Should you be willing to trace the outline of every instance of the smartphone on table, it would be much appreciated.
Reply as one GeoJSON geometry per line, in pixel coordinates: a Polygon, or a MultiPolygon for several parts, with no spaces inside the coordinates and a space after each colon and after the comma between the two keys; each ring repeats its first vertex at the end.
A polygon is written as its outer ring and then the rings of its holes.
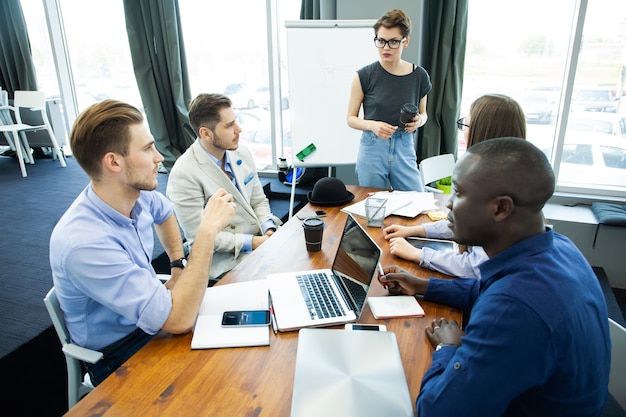
{"type": "Polygon", "coordinates": [[[222,322],[222,326],[229,327],[260,326],[268,326],[270,323],[270,310],[245,310],[243,311],[227,311],[223,313],[222,322]]]}
{"type": "Polygon", "coordinates": [[[379,331],[386,331],[386,327],[385,325],[375,324],[365,324],[353,323],[349,323],[345,325],[345,329],[348,330],[358,330],[379,331]]]}
{"type": "Polygon", "coordinates": [[[310,217],[324,217],[326,216],[326,212],[322,210],[314,210],[316,211],[310,210],[303,210],[297,213],[297,218],[301,220],[303,220],[310,217]]]}

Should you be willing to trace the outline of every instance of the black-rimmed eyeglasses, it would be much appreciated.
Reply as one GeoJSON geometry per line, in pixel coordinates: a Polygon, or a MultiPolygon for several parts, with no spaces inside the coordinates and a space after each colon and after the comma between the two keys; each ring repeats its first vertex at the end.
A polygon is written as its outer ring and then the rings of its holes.
{"type": "Polygon", "coordinates": [[[458,119],[457,122],[456,121],[457,127],[460,131],[463,131],[469,128],[470,126],[471,125],[466,124],[466,118],[465,117],[458,119]]]}
{"type": "Polygon", "coordinates": [[[400,40],[395,39],[387,40],[386,40],[382,38],[376,37],[375,36],[374,41],[376,47],[381,49],[385,47],[385,45],[388,45],[390,49],[398,49],[403,41],[406,39],[404,38],[400,40]]]}

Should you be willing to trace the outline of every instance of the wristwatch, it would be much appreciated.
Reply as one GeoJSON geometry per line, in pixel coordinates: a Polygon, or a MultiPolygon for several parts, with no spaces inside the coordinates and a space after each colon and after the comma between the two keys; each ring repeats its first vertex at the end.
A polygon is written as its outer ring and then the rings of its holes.
{"type": "Polygon", "coordinates": [[[183,269],[186,267],[187,263],[187,259],[184,257],[182,258],[181,258],[171,262],[170,264],[170,268],[179,268],[183,269]]]}
{"type": "Polygon", "coordinates": [[[450,346],[457,348],[459,347],[459,345],[450,343],[439,343],[436,347],[435,351],[437,351],[443,348],[443,347],[450,346]]]}

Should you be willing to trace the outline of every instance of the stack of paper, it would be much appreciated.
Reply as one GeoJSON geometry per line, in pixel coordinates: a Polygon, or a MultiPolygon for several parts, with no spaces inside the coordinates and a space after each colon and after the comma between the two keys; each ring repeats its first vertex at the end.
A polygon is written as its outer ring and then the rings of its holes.
{"type": "MultiPolygon", "coordinates": [[[[426,211],[437,209],[435,198],[433,193],[427,192],[403,191],[379,191],[370,195],[376,198],[387,198],[387,204],[385,212],[385,217],[392,215],[413,218],[426,211]]],[[[341,210],[358,216],[365,217],[365,199],[344,208],[341,210]]]]}
{"type": "Polygon", "coordinates": [[[265,310],[269,308],[267,280],[256,280],[247,282],[222,285],[207,288],[199,313],[194,330],[191,345],[191,349],[198,349],[269,345],[270,339],[269,326],[257,327],[222,327],[221,322],[224,311],[249,310],[265,310]]]}

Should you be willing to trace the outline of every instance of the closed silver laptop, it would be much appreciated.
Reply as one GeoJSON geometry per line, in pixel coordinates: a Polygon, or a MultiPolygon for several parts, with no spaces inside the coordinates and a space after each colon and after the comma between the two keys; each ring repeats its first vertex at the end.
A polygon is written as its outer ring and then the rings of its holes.
{"type": "Polygon", "coordinates": [[[306,328],[299,331],[291,413],[291,417],[327,417],[334,416],[351,417],[394,417],[415,416],[395,334],[391,332],[306,328]]]}

